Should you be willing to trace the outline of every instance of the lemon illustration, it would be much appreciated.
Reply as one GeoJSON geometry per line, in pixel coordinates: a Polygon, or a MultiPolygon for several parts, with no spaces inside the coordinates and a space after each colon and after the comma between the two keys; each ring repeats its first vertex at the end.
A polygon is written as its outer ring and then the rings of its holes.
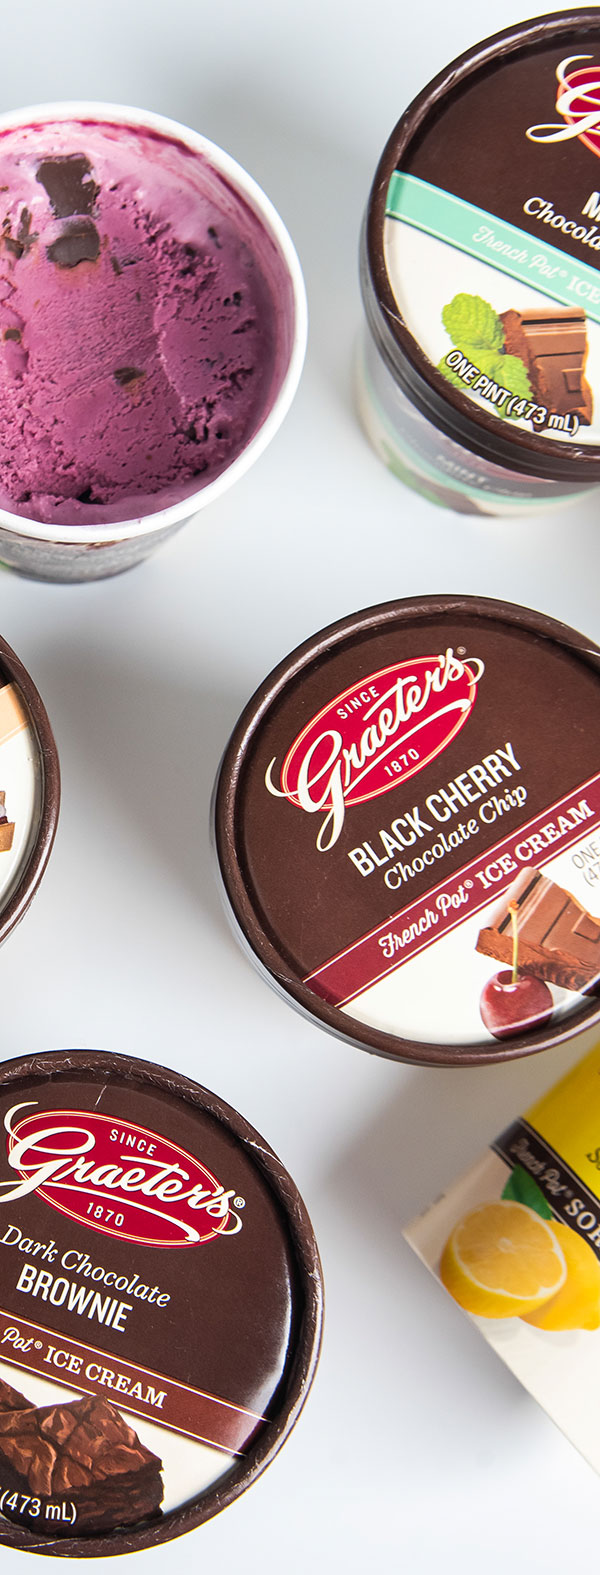
{"type": "Polygon", "coordinates": [[[548,1330],[593,1329],[600,1327],[600,1263],[590,1244],[572,1228],[560,1223],[553,1223],[552,1228],[562,1249],[566,1261],[567,1271],[566,1280],[556,1295],[532,1312],[523,1315],[526,1321],[540,1328],[548,1330]]]}
{"type": "Polygon", "coordinates": [[[567,1278],[567,1264],[562,1245],[550,1224],[529,1207],[511,1199],[480,1205],[463,1217],[455,1227],[442,1253],[439,1275],[448,1291],[467,1312],[490,1318],[504,1318],[527,1314],[559,1294],[567,1278]]]}

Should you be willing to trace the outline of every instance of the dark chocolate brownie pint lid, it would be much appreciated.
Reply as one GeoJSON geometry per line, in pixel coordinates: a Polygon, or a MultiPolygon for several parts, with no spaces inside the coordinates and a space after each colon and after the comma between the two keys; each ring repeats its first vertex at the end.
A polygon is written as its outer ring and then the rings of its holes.
{"type": "Polygon", "coordinates": [[[273,984],[314,1020],[355,1045],[401,1060],[448,1064],[490,1062],[546,1048],[600,1018],[600,650],[575,632],[531,610],[488,600],[442,596],[387,604],[358,613],[326,629],[297,650],[271,674],[247,706],[225,753],[215,795],[215,838],[222,883],[239,932],[273,984]]]}
{"type": "Polygon", "coordinates": [[[59,813],[60,781],[57,751],[47,715],[39,694],[23,665],[5,641],[0,638],[0,943],[4,940],[25,913],[42,878],[52,847],[59,813]]]}
{"type": "Polygon", "coordinates": [[[165,1542],[201,1524],[235,1499],[271,1461],[297,1419],[317,1367],[323,1287],[317,1248],[308,1216],[293,1182],[275,1155],[240,1115],[199,1085],[159,1066],[103,1052],[64,1051],[3,1063],[0,1074],[0,1541],[12,1547],[55,1556],[110,1556],[165,1542]]]}
{"type": "Polygon", "coordinates": [[[362,285],[369,326],[380,353],[412,404],[462,447],[503,467],[555,482],[600,483],[600,9],[562,11],[517,25],[479,44],[448,66],[413,102],[391,134],[375,175],[362,242],[362,285]]]}

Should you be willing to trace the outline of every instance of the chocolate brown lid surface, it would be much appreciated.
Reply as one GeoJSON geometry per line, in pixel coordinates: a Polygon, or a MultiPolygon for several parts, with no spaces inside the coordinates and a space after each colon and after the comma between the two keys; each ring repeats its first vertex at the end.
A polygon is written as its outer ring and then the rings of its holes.
{"type": "Polygon", "coordinates": [[[60,777],[57,750],[46,711],[35,685],[21,662],[4,640],[0,639],[0,944],[23,916],[41,880],[51,851],[57,824],[60,800],[60,777]]]}
{"type": "Polygon", "coordinates": [[[322,1299],[320,1264],[310,1222],[292,1180],[260,1136],[232,1109],[196,1083],[158,1066],[103,1052],[64,1051],[2,1064],[0,1073],[0,1542],[56,1556],[109,1556],[165,1542],[203,1522],[237,1497],[272,1459],[298,1416],[314,1375],[320,1338],[322,1299]]]}
{"type": "Polygon", "coordinates": [[[270,981],[314,1020],[354,1044],[394,1058],[425,1063],[475,1064],[546,1048],[600,1017],[600,652],[581,635],[531,610],[487,600],[441,596],[384,604],[332,625],[297,650],[268,677],[243,713],[222,762],[215,797],[216,848],[225,894],[242,936],[270,981]]]}
{"type": "Polygon", "coordinates": [[[600,210],[600,11],[593,8],[559,12],[517,25],[478,44],[450,64],[411,104],[391,135],[379,163],[371,191],[362,244],[361,274],[367,318],[380,352],[413,402],[447,435],[495,463],[550,480],[588,483],[600,480],[600,210]]]}

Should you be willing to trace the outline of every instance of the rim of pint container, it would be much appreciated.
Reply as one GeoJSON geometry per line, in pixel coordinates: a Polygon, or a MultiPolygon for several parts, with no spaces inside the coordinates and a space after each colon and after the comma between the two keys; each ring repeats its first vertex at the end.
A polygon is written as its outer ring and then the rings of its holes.
{"type": "Polygon", "coordinates": [[[287,1375],[272,1414],[247,1452],[229,1472],[188,1501],[167,1512],[160,1521],[77,1536],[49,1537],[47,1543],[36,1532],[7,1521],[2,1526],[1,1545],[54,1557],[112,1557],[167,1543],[205,1523],[240,1496],[271,1463],[296,1423],[312,1385],[320,1353],[323,1313],[323,1283],[319,1252],[309,1215],[294,1181],[274,1151],[238,1111],[202,1085],[183,1074],[159,1064],[110,1051],[77,1048],[47,1052],[0,1063],[0,1090],[18,1084],[65,1076],[78,1080],[114,1077],[179,1099],[218,1122],[239,1143],[278,1205],[288,1229],[297,1282],[293,1297],[297,1318],[293,1354],[289,1360],[287,1375]]]}
{"type": "Polygon", "coordinates": [[[321,630],[296,649],[275,668],[250,699],[235,728],[221,761],[213,798],[213,828],[219,884],[238,939],[260,973],[290,1005],[295,1005],[304,1016],[349,1044],[393,1060],[421,1065],[472,1066],[506,1061],[557,1046],[600,1021],[600,995],[587,997],[581,1006],[552,1029],[542,1028],[498,1041],[459,1043],[420,1040],[383,1030],[348,1015],[312,991],[292,965],[285,948],[255,902],[245,873],[246,865],[243,814],[245,765],[258,731],[290,682],[298,685],[318,660],[376,630],[385,631],[390,625],[443,616],[474,616],[504,623],[542,637],[571,652],[596,673],[600,689],[600,647],[570,627],[535,610],[490,598],[447,594],[400,599],[358,611],[321,630]]]}
{"type": "Polygon", "coordinates": [[[0,636],[0,668],[23,696],[39,753],[42,793],[40,817],[31,854],[5,906],[0,909],[0,945],[24,916],[40,883],[51,853],[57,826],[60,804],[60,770],[57,749],[48,716],[40,695],[28,672],[10,646],[0,636]]]}
{"type": "Polygon", "coordinates": [[[600,445],[583,445],[553,440],[514,427],[508,438],[499,419],[490,415],[446,379],[432,363],[402,317],[386,268],[383,243],[386,200],[390,177],[430,116],[438,114],[446,96],[458,92],[476,72],[551,38],[559,45],[563,35],[578,33],[583,40],[588,32],[600,32],[600,8],[590,8],[545,14],[513,26],[482,40],[449,64],[413,100],[393,130],[381,156],[369,196],[361,243],[361,268],[365,313],[379,352],[408,397],[427,419],[453,440],[493,463],[549,481],[570,481],[575,486],[600,482],[600,445]]]}
{"type": "Polygon", "coordinates": [[[262,188],[234,158],[202,134],[174,120],[154,112],[113,103],[87,100],[37,104],[0,114],[0,133],[37,122],[76,120],[152,131],[203,156],[244,200],[271,235],[286,267],[292,291],[294,320],[289,361],[278,393],[264,421],[240,455],[215,479],[170,506],[126,520],[100,525],[45,524],[0,508],[0,524],[19,535],[44,542],[68,544],[119,542],[155,533],[187,519],[220,496],[249,469],[271,441],[286,416],[297,391],[306,353],[308,322],[306,290],[298,255],[286,226],[262,188]]]}

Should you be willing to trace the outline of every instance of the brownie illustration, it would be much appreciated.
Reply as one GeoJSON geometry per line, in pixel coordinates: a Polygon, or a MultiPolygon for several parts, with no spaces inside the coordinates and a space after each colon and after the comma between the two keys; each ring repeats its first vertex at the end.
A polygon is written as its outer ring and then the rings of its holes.
{"type": "Polygon", "coordinates": [[[555,308],[518,311],[512,309],[500,314],[504,329],[506,353],[517,356],[523,361],[529,378],[533,398],[551,414],[561,415],[576,414],[581,424],[590,425],[593,417],[593,401],[592,392],[584,376],[588,348],[585,312],[578,308],[555,308]]]}
{"type": "Polygon", "coordinates": [[[0,1434],[9,1431],[12,1424],[7,1418],[13,1419],[15,1413],[34,1410],[31,1403],[19,1392],[4,1381],[0,1379],[0,1434]]]}
{"type": "Polygon", "coordinates": [[[0,852],[10,851],[13,841],[15,824],[8,821],[5,808],[5,792],[0,790],[0,852]]]}
{"type": "Polygon", "coordinates": [[[147,1449],[113,1404],[94,1396],[37,1409],[7,1384],[0,1382],[0,1483],[2,1487],[2,1512],[6,1517],[54,1536],[96,1531],[144,1521],[161,1513],[163,1490],[160,1459],[147,1449]]]}
{"type": "Polygon", "coordinates": [[[476,945],[479,952],[507,964],[512,963],[513,939],[511,909],[515,911],[518,937],[518,964],[520,972],[533,975],[572,991],[584,992],[595,986],[600,987],[600,922],[589,914],[573,896],[533,868],[520,873],[501,901],[492,912],[487,926],[480,931],[476,945]]]}

